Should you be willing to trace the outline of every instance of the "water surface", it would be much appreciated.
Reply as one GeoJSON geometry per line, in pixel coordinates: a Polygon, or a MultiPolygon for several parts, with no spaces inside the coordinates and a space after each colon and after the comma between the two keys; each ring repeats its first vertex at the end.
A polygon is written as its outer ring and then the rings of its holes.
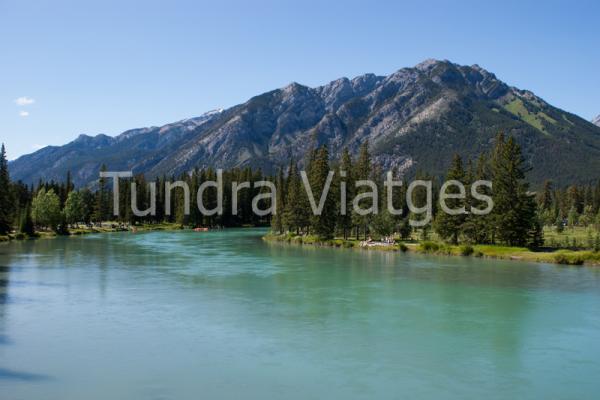
{"type": "Polygon", "coordinates": [[[108,234],[13,243],[0,246],[0,399],[321,399],[325,398],[358,399],[504,399],[511,398],[594,399],[600,391],[600,269],[574,268],[516,262],[307,247],[262,243],[260,230],[233,230],[218,232],[165,232],[108,234]]]}

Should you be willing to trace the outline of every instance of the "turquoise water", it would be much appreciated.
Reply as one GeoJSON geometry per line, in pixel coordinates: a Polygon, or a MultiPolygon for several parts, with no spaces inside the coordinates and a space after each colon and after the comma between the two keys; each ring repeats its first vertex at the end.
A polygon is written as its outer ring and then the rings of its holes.
{"type": "Polygon", "coordinates": [[[219,232],[166,232],[108,234],[13,243],[0,246],[0,399],[390,399],[394,398],[427,399],[596,399],[600,391],[600,269],[563,267],[538,264],[307,247],[262,243],[260,230],[231,230],[219,232]]]}

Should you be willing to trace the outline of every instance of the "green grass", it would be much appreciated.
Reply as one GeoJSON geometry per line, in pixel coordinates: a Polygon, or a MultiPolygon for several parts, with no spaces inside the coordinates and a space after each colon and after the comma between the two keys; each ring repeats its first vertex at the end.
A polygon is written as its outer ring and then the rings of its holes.
{"type": "Polygon", "coordinates": [[[598,231],[594,230],[590,228],[580,227],[565,228],[563,232],[559,233],[556,231],[555,227],[544,227],[544,237],[546,246],[555,247],[567,247],[571,248],[578,247],[589,248],[591,243],[589,243],[590,237],[594,240],[598,231]]]}
{"type": "Polygon", "coordinates": [[[360,247],[360,241],[353,239],[344,240],[340,238],[325,240],[321,240],[315,236],[307,236],[288,234],[279,235],[270,233],[262,238],[267,241],[292,243],[306,245],[326,246],[344,248],[358,248],[362,250],[407,251],[428,254],[491,258],[497,259],[552,263],[571,265],[580,265],[584,264],[595,265],[600,265],[600,252],[584,250],[544,250],[536,251],[523,247],[514,247],[498,245],[452,245],[439,241],[431,240],[408,242],[400,242],[394,246],[378,246],[360,247]]]}

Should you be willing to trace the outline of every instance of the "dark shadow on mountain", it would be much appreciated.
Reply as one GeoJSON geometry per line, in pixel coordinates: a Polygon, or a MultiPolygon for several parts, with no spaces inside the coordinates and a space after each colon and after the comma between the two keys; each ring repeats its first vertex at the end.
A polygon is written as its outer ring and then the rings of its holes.
{"type": "Polygon", "coordinates": [[[52,380],[53,378],[47,375],[19,371],[9,370],[11,369],[0,368],[0,381],[7,380],[17,381],[32,382],[52,380]]]}

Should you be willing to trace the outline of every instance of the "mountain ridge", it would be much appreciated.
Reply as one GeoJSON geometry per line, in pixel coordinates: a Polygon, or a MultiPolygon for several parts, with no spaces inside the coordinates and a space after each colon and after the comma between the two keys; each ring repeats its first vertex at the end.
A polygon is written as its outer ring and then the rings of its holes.
{"type": "Polygon", "coordinates": [[[463,66],[446,61],[429,59],[413,67],[403,68],[387,76],[364,74],[351,79],[343,77],[314,88],[293,82],[286,86],[257,95],[242,104],[162,126],[128,130],[113,138],[102,134],[94,137],[82,135],[64,146],[47,147],[10,163],[12,177],[32,184],[40,178],[61,180],[69,169],[77,186],[96,181],[100,164],[106,164],[109,170],[130,170],[150,176],[184,174],[197,167],[229,168],[250,166],[270,172],[288,164],[291,156],[302,163],[306,151],[314,144],[327,144],[334,159],[347,147],[353,154],[364,141],[369,141],[375,160],[385,169],[394,168],[409,175],[421,170],[437,175],[443,174],[454,152],[470,158],[489,148],[499,130],[514,136],[523,148],[526,160],[533,168],[528,177],[536,185],[547,178],[565,184],[597,179],[600,168],[600,128],[577,116],[554,107],[531,92],[510,86],[479,65],[463,66]]]}

